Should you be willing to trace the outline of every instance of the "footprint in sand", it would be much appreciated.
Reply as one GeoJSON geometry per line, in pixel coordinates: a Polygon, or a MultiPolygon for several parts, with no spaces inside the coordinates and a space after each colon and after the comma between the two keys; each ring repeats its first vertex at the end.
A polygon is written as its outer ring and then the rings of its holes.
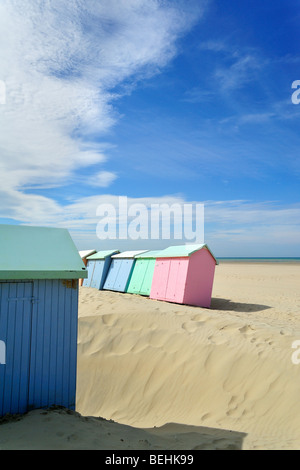
{"type": "Polygon", "coordinates": [[[106,315],[102,315],[102,321],[104,325],[109,326],[113,326],[116,322],[118,317],[116,315],[110,314],[104,314],[106,315]]]}
{"type": "Polygon", "coordinates": [[[199,322],[189,321],[182,324],[182,329],[183,329],[190,333],[194,333],[197,329],[205,324],[205,322],[199,322]]]}
{"type": "Polygon", "coordinates": [[[254,332],[255,330],[256,332],[255,328],[254,328],[250,325],[244,325],[243,327],[239,328],[239,331],[244,334],[250,334],[254,332]]]}
{"type": "Polygon", "coordinates": [[[238,329],[238,327],[232,324],[227,324],[229,325],[226,325],[220,328],[220,331],[225,331],[230,333],[232,332],[236,332],[238,329]]]}
{"type": "Polygon", "coordinates": [[[229,338],[229,337],[222,335],[212,335],[207,338],[210,342],[211,344],[218,345],[222,345],[228,343],[230,339],[229,338]]]}
{"type": "Polygon", "coordinates": [[[192,322],[193,321],[197,321],[195,322],[202,321],[202,323],[205,319],[205,317],[204,316],[200,314],[197,314],[191,317],[192,322]]]}
{"type": "Polygon", "coordinates": [[[211,414],[209,413],[204,414],[201,418],[201,421],[204,421],[210,418],[211,416],[211,414]]]}

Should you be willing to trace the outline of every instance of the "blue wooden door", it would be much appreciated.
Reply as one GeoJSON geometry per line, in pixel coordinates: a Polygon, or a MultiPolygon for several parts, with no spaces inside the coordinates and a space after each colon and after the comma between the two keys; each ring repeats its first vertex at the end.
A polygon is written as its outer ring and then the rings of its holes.
{"type": "Polygon", "coordinates": [[[95,266],[96,261],[89,260],[87,265],[88,277],[83,280],[83,286],[86,287],[91,287],[91,285],[93,277],[95,266]]]}
{"type": "Polygon", "coordinates": [[[118,272],[118,275],[115,281],[114,288],[114,290],[121,292],[125,292],[126,289],[130,281],[130,277],[133,267],[135,260],[131,259],[122,259],[120,264],[120,268],[118,272]]]}
{"type": "Polygon", "coordinates": [[[104,260],[99,260],[95,262],[95,264],[93,274],[91,281],[90,287],[96,288],[99,289],[100,287],[101,282],[103,273],[104,265],[104,260]]]}
{"type": "Polygon", "coordinates": [[[30,374],[29,385],[28,410],[47,407],[53,405],[60,405],[71,409],[75,409],[76,386],[77,342],[78,310],[78,282],[67,280],[40,280],[34,282],[34,297],[39,300],[33,304],[32,317],[31,346],[30,374]]]}
{"type": "Polygon", "coordinates": [[[76,385],[78,302],[78,281],[61,280],[45,281],[41,280],[32,282],[0,282],[0,337],[1,345],[5,344],[5,363],[0,362],[0,416],[9,413],[23,413],[31,409],[60,405],[75,410],[76,385]]]}
{"type": "Polygon", "coordinates": [[[107,257],[104,263],[102,276],[99,288],[101,290],[103,289],[107,276],[110,268],[111,262],[111,257],[107,257]]]}
{"type": "Polygon", "coordinates": [[[108,274],[104,285],[104,289],[113,290],[116,282],[121,265],[122,260],[118,259],[112,259],[112,260],[108,274]]]}
{"type": "Polygon", "coordinates": [[[6,353],[5,364],[0,364],[0,416],[9,413],[23,413],[27,411],[31,346],[31,341],[33,289],[33,284],[30,282],[16,282],[14,283],[0,283],[0,339],[5,343],[6,349],[6,353]]]}

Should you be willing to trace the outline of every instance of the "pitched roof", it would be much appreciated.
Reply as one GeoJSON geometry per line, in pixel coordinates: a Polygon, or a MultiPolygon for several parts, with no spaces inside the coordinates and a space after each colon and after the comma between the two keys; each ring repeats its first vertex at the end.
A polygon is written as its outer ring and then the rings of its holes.
{"type": "Polygon", "coordinates": [[[209,248],[206,244],[193,244],[191,245],[190,245],[171,246],[161,251],[158,257],[159,258],[163,258],[184,257],[188,257],[190,256],[197,251],[201,250],[202,249],[207,249],[215,260],[217,265],[219,263],[209,248]]]}
{"type": "Polygon", "coordinates": [[[144,252],[148,250],[141,250],[137,251],[126,251],[112,256],[112,258],[133,258],[137,255],[142,253],[146,253],[144,252]]]}
{"type": "Polygon", "coordinates": [[[158,257],[161,252],[161,250],[158,250],[154,251],[147,251],[141,254],[136,255],[135,258],[140,259],[145,259],[149,258],[154,259],[158,257]]]}
{"type": "Polygon", "coordinates": [[[115,254],[119,253],[119,250],[103,250],[105,251],[100,251],[92,255],[87,257],[87,260],[99,260],[104,259],[115,254]]]}
{"type": "Polygon", "coordinates": [[[80,255],[82,259],[92,255],[92,254],[96,253],[97,250],[93,249],[91,250],[87,250],[79,251],[79,255],[80,255]]]}
{"type": "Polygon", "coordinates": [[[67,229],[26,226],[6,225],[0,225],[0,279],[10,280],[27,279],[77,279],[87,277],[87,272],[82,260],[72,239],[67,229]]]}

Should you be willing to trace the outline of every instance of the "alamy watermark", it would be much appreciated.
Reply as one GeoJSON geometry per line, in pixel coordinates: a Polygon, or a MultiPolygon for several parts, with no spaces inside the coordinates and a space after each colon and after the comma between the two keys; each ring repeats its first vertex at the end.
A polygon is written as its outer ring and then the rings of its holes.
{"type": "Polygon", "coordinates": [[[0,80],[0,105],[5,105],[6,103],[6,85],[4,81],[0,80]]]}
{"type": "Polygon", "coordinates": [[[142,203],[130,203],[126,196],[120,196],[116,205],[108,203],[100,204],[97,209],[96,215],[100,217],[96,231],[97,237],[102,240],[111,239],[152,240],[186,240],[190,242],[200,243],[204,243],[204,204],[184,203],[185,204],[175,203],[170,204],[164,203],[154,203],[150,205],[142,203]]]}
{"type": "Polygon", "coordinates": [[[293,364],[295,365],[299,365],[300,363],[300,340],[295,340],[292,344],[292,349],[293,349],[297,350],[292,354],[291,359],[293,364]]]}
{"type": "Polygon", "coordinates": [[[295,80],[292,84],[292,89],[294,89],[297,91],[294,91],[291,98],[292,102],[292,103],[296,105],[300,103],[300,80],[295,80]]]}
{"type": "Polygon", "coordinates": [[[5,365],[6,363],[6,345],[4,341],[0,341],[0,365],[5,365]]]}

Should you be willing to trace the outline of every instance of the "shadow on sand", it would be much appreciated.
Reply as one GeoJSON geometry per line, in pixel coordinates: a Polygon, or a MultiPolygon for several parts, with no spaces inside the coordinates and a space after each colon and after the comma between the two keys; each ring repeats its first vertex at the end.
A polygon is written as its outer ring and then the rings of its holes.
{"type": "Polygon", "coordinates": [[[229,299],[217,298],[212,298],[211,303],[211,309],[218,310],[230,311],[241,312],[247,312],[249,313],[262,311],[271,308],[270,306],[263,305],[257,304],[234,302],[229,299]]]}
{"type": "Polygon", "coordinates": [[[161,427],[149,429],[143,429],[152,435],[171,440],[174,439],[174,444],[176,441],[176,447],[179,448],[183,445],[188,443],[188,448],[191,450],[242,450],[244,438],[248,435],[245,433],[222,429],[199,426],[194,426],[175,423],[168,423],[161,427]]]}

